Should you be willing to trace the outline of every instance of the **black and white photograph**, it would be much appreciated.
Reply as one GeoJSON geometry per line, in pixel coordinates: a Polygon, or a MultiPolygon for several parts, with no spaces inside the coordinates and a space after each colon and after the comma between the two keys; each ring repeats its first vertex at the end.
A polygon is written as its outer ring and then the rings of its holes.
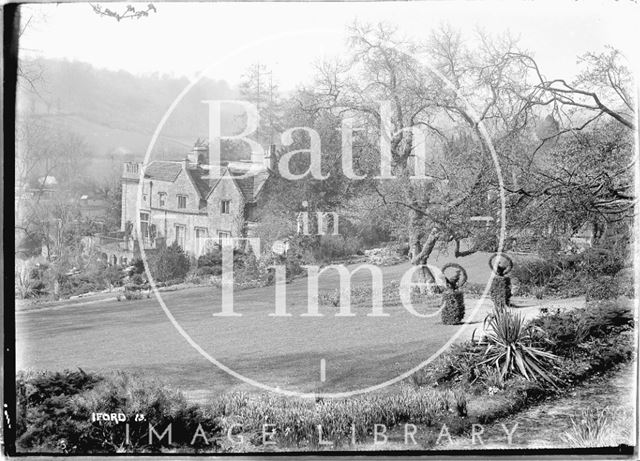
{"type": "Polygon", "coordinates": [[[304,455],[470,457],[580,455],[597,459],[637,459],[638,307],[638,91],[640,6],[634,1],[460,1],[456,0],[260,2],[96,2],[4,4],[3,165],[4,361],[2,449],[5,456],[141,456],[146,457],[304,455]]]}

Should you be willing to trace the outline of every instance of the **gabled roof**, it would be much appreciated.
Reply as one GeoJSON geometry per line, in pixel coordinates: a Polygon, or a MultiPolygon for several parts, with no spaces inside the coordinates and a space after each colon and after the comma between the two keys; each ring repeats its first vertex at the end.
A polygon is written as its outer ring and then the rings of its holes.
{"type": "MultiPolygon", "coordinates": [[[[189,178],[194,185],[201,199],[206,199],[216,187],[223,176],[229,173],[239,190],[242,194],[246,202],[255,202],[260,193],[270,174],[268,170],[263,169],[248,177],[241,177],[248,171],[248,166],[240,165],[233,166],[221,167],[220,176],[212,180],[209,176],[209,171],[199,168],[190,168],[186,170],[189,178]]],[[[145,178],[153,180],[159,180],[173,182],[177,179],[183,168],[182,162],[158,161],[154,161],[149,164],[145,170],[145,178]]]]}
{"type": "MultiPolygon", "coordinates": [[[[235,181],[242,193],[246,202],[255,202],[261,190],[269,176],[269,172],[266,170],[262,170],[251,176],[244,178],[234,178],[235,181]]],[[[232,176],[234,175],[241,176],[244,172],[237,173],[233,171],[231,171],[232,176]]]]}
{"type": "Polygon", "coordinates": [[[174,182],[177,178],[182,169],[182,164],[177,162],[157,161],[153,161],[145,168],[145,178],[165,181],[174,182]]]}
{"type": "Polygon", "coordinates": [[[209,193],[211,188],[208,179],[206,178],[207,172],[203,170],[198,168],[199,169],[188,169],[187,171],[198,192],[200,198],[205,199],[209,193]]]}

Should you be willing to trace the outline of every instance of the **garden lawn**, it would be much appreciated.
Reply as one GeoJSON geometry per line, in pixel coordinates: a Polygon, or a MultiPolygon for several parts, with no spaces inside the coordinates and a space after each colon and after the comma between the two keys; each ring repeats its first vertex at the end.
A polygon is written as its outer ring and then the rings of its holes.
{"type": "MultiPolygon", "coordinates": [[[[271,386],[306,392],[339,392],[375,385],[399,375],[427,359],[444,345],[460,330],[460,326],[443,326],[438,315],[424,319],[413,316],[400,306],[384,307],[391,316],[382,318],[366,317],[370,310],[360,307],[352,309],[356,316],[348,318],[335,317],[335,311],[321,306],[322,317],[300,317],[306,310],[307,279],[299,279],[287,286],[287,307],[290,317],[269,317],[274,310],[274,286],[235,292],[235,310],[242,317],[214,317],[213,313],[220,311],[220,292],[212,286],[162,293],[162,298],[178,322],[205,351],[231,369],[259,382],[271,386]],[[326,364],[326,380],[321,382],[320,363],[323,358],[326,364]]],[[[137,301],[100,300],[18,313],[16,317],[17,367],[55,370],[81,368],[88,371],[124,370],[158,378],[184,391],[193,399],[203,400],[222,391],[244,390],[253,392],[258,389],[228,375],[207,361],[182,338],[166,317],[154,297],[137,301]]],[[[465,329],[456,340],[470,339],[474,329],[479,328],[491,304],[486,300],[472,319],[471,313],[478,301],[468,298],[465,329]]],[[[475,268],[469,277],[478,281],[483,277],[480,263],[487,260],[486,255],[471,255],[475,260],[462,263],[475,268]]],[[[409,264],[382,268],[386,280],[399,279],[409,264]]],[[[339,285],[335,273],[321,276],[320,291],[339,285]]],[[[354,275],[354,283],[365,283],[368,278],[365,270],[354,275]]],[[[523,312],[536,313],[540,305],[530,302],[523,312]]],[[[568,301],[578,306],[582,301],[578,299],[568,301]]]]}

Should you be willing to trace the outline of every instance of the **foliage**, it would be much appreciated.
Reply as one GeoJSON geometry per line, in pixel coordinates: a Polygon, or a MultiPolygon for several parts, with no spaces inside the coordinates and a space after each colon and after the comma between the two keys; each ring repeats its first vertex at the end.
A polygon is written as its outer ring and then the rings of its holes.
{"type": "Polygon", "coordinates": [[[145,273],[145,269],[144,262],[141,258],[135,258],[131,263],[132,271],[130,275],[140,274],[144,274],[145,273]]]}
{"type": "Polygon", "coordinates": [[[466,415],[466,396],[463,392],[443,391],[428,389],[414,389],[404,386],[394,393],[373,393],[366,396],[340,400],[331,400],[317,403],[265,394],[257,396],[237,394],[220,398],[214,405],[223,416],[221,419],[229,426],[233,423],[241,424],[243,432],[253,434],[252,439],[261,439],[262,425],[266,423],[274,424],[275,436],[273,440],[280,446],[308,447],[318,448],[318,425],[322,426],[323,440],[334,442],[336,446],[348,444],[351,439],[352,425],[355,425],[356,442],[363,442],[375,424],[383,424],[389,427],[406,422],[420,424],[433,425],[446,418],[452,413],[461,417],[466,415]]]}
{"type": "Polygon", "coordinates": [[[221,267],[204,266],[196,268],[195,276],[196,275],[200,277],[214,275],[212,276],[217,276],[221,275],[221,267]]]}
{"type": "MultiPolygon", "coordinates": [[[[359,307],[370,308],[373,294],[371,283],[352,283],[350,286],[350,298],[352,306],[359,307]]],[[[399,305],[403,302],[400,297],[400,284],[398,280],[392,280],[383,283],[382,292],[382,297],[383,305],[388,306],[399,305]]],[[[420,289],[412,289],[410,292],[410,301],[414,304],[420,303],[429,308],[439,308],[442,304],[442,296],[438,294],[420,293],[420,289]]],[[[324,290],[319,292],[318,300],[320,305],[338,307],[340,306],[341,296],[342,292],[340,288],[336,288],[332,290],[324,290]]]]}
{"type": "Polygon", "coordinates": [[[143,299],[143,294],[140,289],[135,289],[130,286],[126,286],[123,295],[125,299],[130,301],[143,299]]]}
{"type": "Polygon", "coordinates": [[[15,295],[20,299],[25,299],[38,296],[43,293],[45,286],[42,280],[42,274],[45,269],[46,271],[46,266],[36,265],[25,261],[20,264],[16,263],[15,276],[15,295]]]}
{"type": "Polygon", "coordinates": [[[611,408],[595,408],[589,407],[580,411],[578,415],[570,417],[572,427],[561,436],[570,447],[580,448],[597,447],[610,447],[617,446],[623,443],[629,444],[632,439],[630,429],[633,425],[632,416],[629,411],[617,411],[611,408]]]}
{"type": "Polygon", "coordinates": [[[464,317],[465,313],[464,295],[463,291],[447,289],[442,295],[443,301],[442,309],[441,313],[442,323],[446,325],[454,325],[460,323],[464,317]]]}
{"type": "Polygon", "coordinates": [[[220,268],[221,271],[222,261],[222,250],[217,246],[199,257],[197,261],[197,267],[199,268],[203,267],[220,268]]]}
{"type": "Polygon", "coordinates": [[[500,310],[510,306],[511,292],[511,281],[510,277],[506,276],[495,275],[491,283],[490,293],[495,309],[500,310]]]}
{"type": "Polygon", "coordinates": [[[603,275],[598,277],[593,278],[589,281],[586,292],[586,297],[587,301],[592,300],[605,300],[619,297],[620,291],[616,278],[612,276],[603,275]]]}
{"type": "Polygon", "coordinates": [[[319,248],[316,255],[316,260],[320,262],[323,261],[333,261],[355,255],[362,255],[364,252],[365,246],[362,240],[354,236],[332,235],[327,235],[320,238],[319,248]]]}
{"type": "Polygon", "coordinates": [[[535,287],[545,286],[555,277],[556,277],[568,268],[562,265],[561,260],[544,259],[524,260],[513,269],[513,275],[520,283],[524,287],[528,287],[537,286],[535,287]]]}
{"type": "MultiPolygon", "coordinates": [[[[22,374],[17,377],[17,402],[18,412],[17,443],[21,448],[51,452],[78,453],[107,453],[139,451],[158,451],[160,443],[148,444],[149,423],[160,433],[171,423],[173,447],[190,445],[199,423],[208,437],[218,433],[219,427],[215,418],[196,406],[187,403],[183,395],[153,382],[141,379],[134,375],[119,373],[103,377],[92,374],[65,371],[61,373],[44,372],[36,374],[22,374]],[[124,413],[128,419],[131,444],[125,445],[124,423],[91,421],[91,413],[124,413]],[[144,415],[144,420],[135,422],[135,414],[144,415]]],[[[192,447],[196,449],[204,447],[204,439],[198,438],[192,447]]]]}
{"type": "Polygon", "coordinates": [[[551,255],[544,259],[533,259],[525,260],[517,264],[513,271],[513,275],[518,281],[520,292],[524,294],[554,295],[573,296],[586,295],[594,299],[605,299],[633,292],[631,281],[618,276],[624,267],[629,253],[625,244],[622,248],[607,248],[601,247],[589,249],[580,254],[558,255],[551,255]]]}
{"type": "Polygon", "coordinates": [[[69,404],[72,396],[93,388],[103,378],[81,371],[72,371],[66,370],[62,372],[20,372],[16,378],[16,391],[17,425],[16,429],[17,445],[27,448],[40,448],[50,451],[56,451],[60,449],[59,442],[69,437],[60,437],[59,434],[65,434],[81,430],[88,425],[88,418],[78,417],[69,404]]]}
{"type": "MultiPolygon", "coordinates": [[[[482,424],[513,413],[529,402],[548,396],[567,386],[606,370],[615,364],[631,360],[634,353],[633,316],[629,307],[610,301],[589,304],[585,309],[546,312],[526,328],[515,315],[508,322],[509,332],[494,335],[511,339],[501,343],[512,345],[512,357],[519,357],[525,362],[526,350],[557,350],[559,355],[555,359],[533,352],[539,367],[547,369],[558,362],[552,387],[546,379],[531,380],[537,374],[524,365],[528,380],[514,359],[509,374],[503,375],[504,364],[496,368],[494,350],[502,349],[498,340],[468,341],[457,345],[412,377],[415,387],[401,385],[394,393],[371,393],[360,397],[315,402],[267,394],[232,393],[218,396],[207,406],[189,405],[181,394],[154,383],[123,373],[100,377],[82,372],[45,373],[22,373],[18,376],[17,389],[18,416],[17,423],[18,446],[23,450],[77,453],[149,452],[161,449],[159,443],[148,445],[148,422],[161,432],[172,423],[173,443],[168,449],[187,449],[199,423],[212,444],[204,447],[202,437],[192,449],[230,450],[225,435],[234,423],[250,448],[261,447],[263,424],[273,424],[275,432],[273,439],[279,446],[303,449],[319,449],[318,425],[322,425],[322,438],[338,447],[351,443],[352,424],[357,442],[365,442],[374,424],[384,424],[389,427],[406,422],[439,427],[445,422],[453,436],[467,430],[474,421],[482,424]],[[146,414],[147,420],[141,425],[130,420],[131,444],[125,446],[122,426],[89,421],[91,412],[123,413],[127,415],[146,414]],[[493,403],[477,413],[473,400],[493,403]],[[588,319],[579,327],[574,326],[580,318],[588,319]]],[[[600,417],[591,421],[578,422],[567,436],[579,440],[595,440],[600,417]]]]}
{"type": "Polygon", "coordinates": [[[615,301],[602,301],[591,303],[585,308],[566,310],[557,309],[544,312],[532,321],[532,325],[545,331],[548,339],[548,346],[554,354],[573,357],[578,350],[579,346],[590,340],[614,336],[621,331],[625,331],[633,328],[633,313],[630,307],[615,301]]]}
{"type": "Polygon", "coordinates": [[[543,380],[555,386],[557,379],[552,372],[557,357],[541,348],[534,346],[534,342],[540,341],[539,336],[541,332],[544,336],[544,331],[527,324],[521,315],[505,310],[495,310],[488,323],[488,330],[482,342],[486,345],[485,358],[479,365],[486,364],[493,366],[499,371],[501,377],[504,381],[513,374],[519,375],[528,380],[543,380]]]}
{"type": "Polygon", "coordinates": [[[192,448],[218,449],[217,441],[234,424],[239,424],[243,433],[249,434],[253,443],[260,444],[264,424],[274,424],[275,440],[281,446],[318,447],[318,425],[322,426],[323,438],[339,446],[351,442],[352,425],[355,425],[356,441],[362,442],[376,423],[391,426],[405,422],[430,425],[455,417],[464,418],[467,414],[467,396],[463,391],[415,389],[403,385],[396,393],[372,394],[356,398],[315,403],[308,400],[286,398],[269,394],[250,395],[238,393],[219,396],[209,405],[201,407],[188,404],[183,395],[153,382],[123,373],[100,376],[67,372],[55,374],[44,372],[37,378],[23,374],[18,381],[18,446],[24,449],[72,453],[100,453],[157,451],[160,444],[148,445],[148,428],[150,423],[161,433],[168,425],[172,425],[172,448],[189,446],[199,424],[213,445],[206,447],[201,437],[192,448]],[[123,425],[110,422],[91,422],[91,415],[95,413],[122,413],[129,416],[130,445],[125,444],[123,425]],[[135,422],[131,416],[145,415],[145,422],[135,422]]]}
{"type": "Polygon", "coordinates": [[[188,272],[190,267],[190,263],[189,259],[177,242],[173,242],[170,246],[161,249],[157,255],[155,261],[153,275],[159,281],[165,281],[176,279],[183,280],[188,272]]]}

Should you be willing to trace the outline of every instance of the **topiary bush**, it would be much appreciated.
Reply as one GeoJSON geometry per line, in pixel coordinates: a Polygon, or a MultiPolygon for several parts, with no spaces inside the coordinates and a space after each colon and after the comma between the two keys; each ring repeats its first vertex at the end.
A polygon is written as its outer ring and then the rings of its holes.
{"type": "Polygon", "coordinates": [[[441,313],[441,317],[443,324],[450,325],[454,325],[460,323],[464,317],[465,313],[464,296],[463,292],[458,290],[447,290],[442,294],[443,300],[443,304],[441,313]]]}
{"type": "Polygon", "coordinates": [[[463,267],[458,264],[450,263],[443,266],[442,271],[445,274],[446,288],[442,295],[443,303],[441,313],[441,317],[443,324],[452,325],[460,323],[464,317],[465,313],[464,294],[460,289],[466,282],[468,277],[463,267]],[[448,277],[446,273],[448,269],[454,269],[454,273],[448,277]]]}
{"type": "Polygon", "coordinates": [[[500,310],[510,306],[511,304],[511,281],[507,274],[513,269],[513,261],[507,256],[500,253],[496,253],[489,259],[489,266],[495,274],[490,290],[490,293],[495,309],[500,310]],[[500,261],[496,261],[499,255],[502,259],[500,261]]]}

